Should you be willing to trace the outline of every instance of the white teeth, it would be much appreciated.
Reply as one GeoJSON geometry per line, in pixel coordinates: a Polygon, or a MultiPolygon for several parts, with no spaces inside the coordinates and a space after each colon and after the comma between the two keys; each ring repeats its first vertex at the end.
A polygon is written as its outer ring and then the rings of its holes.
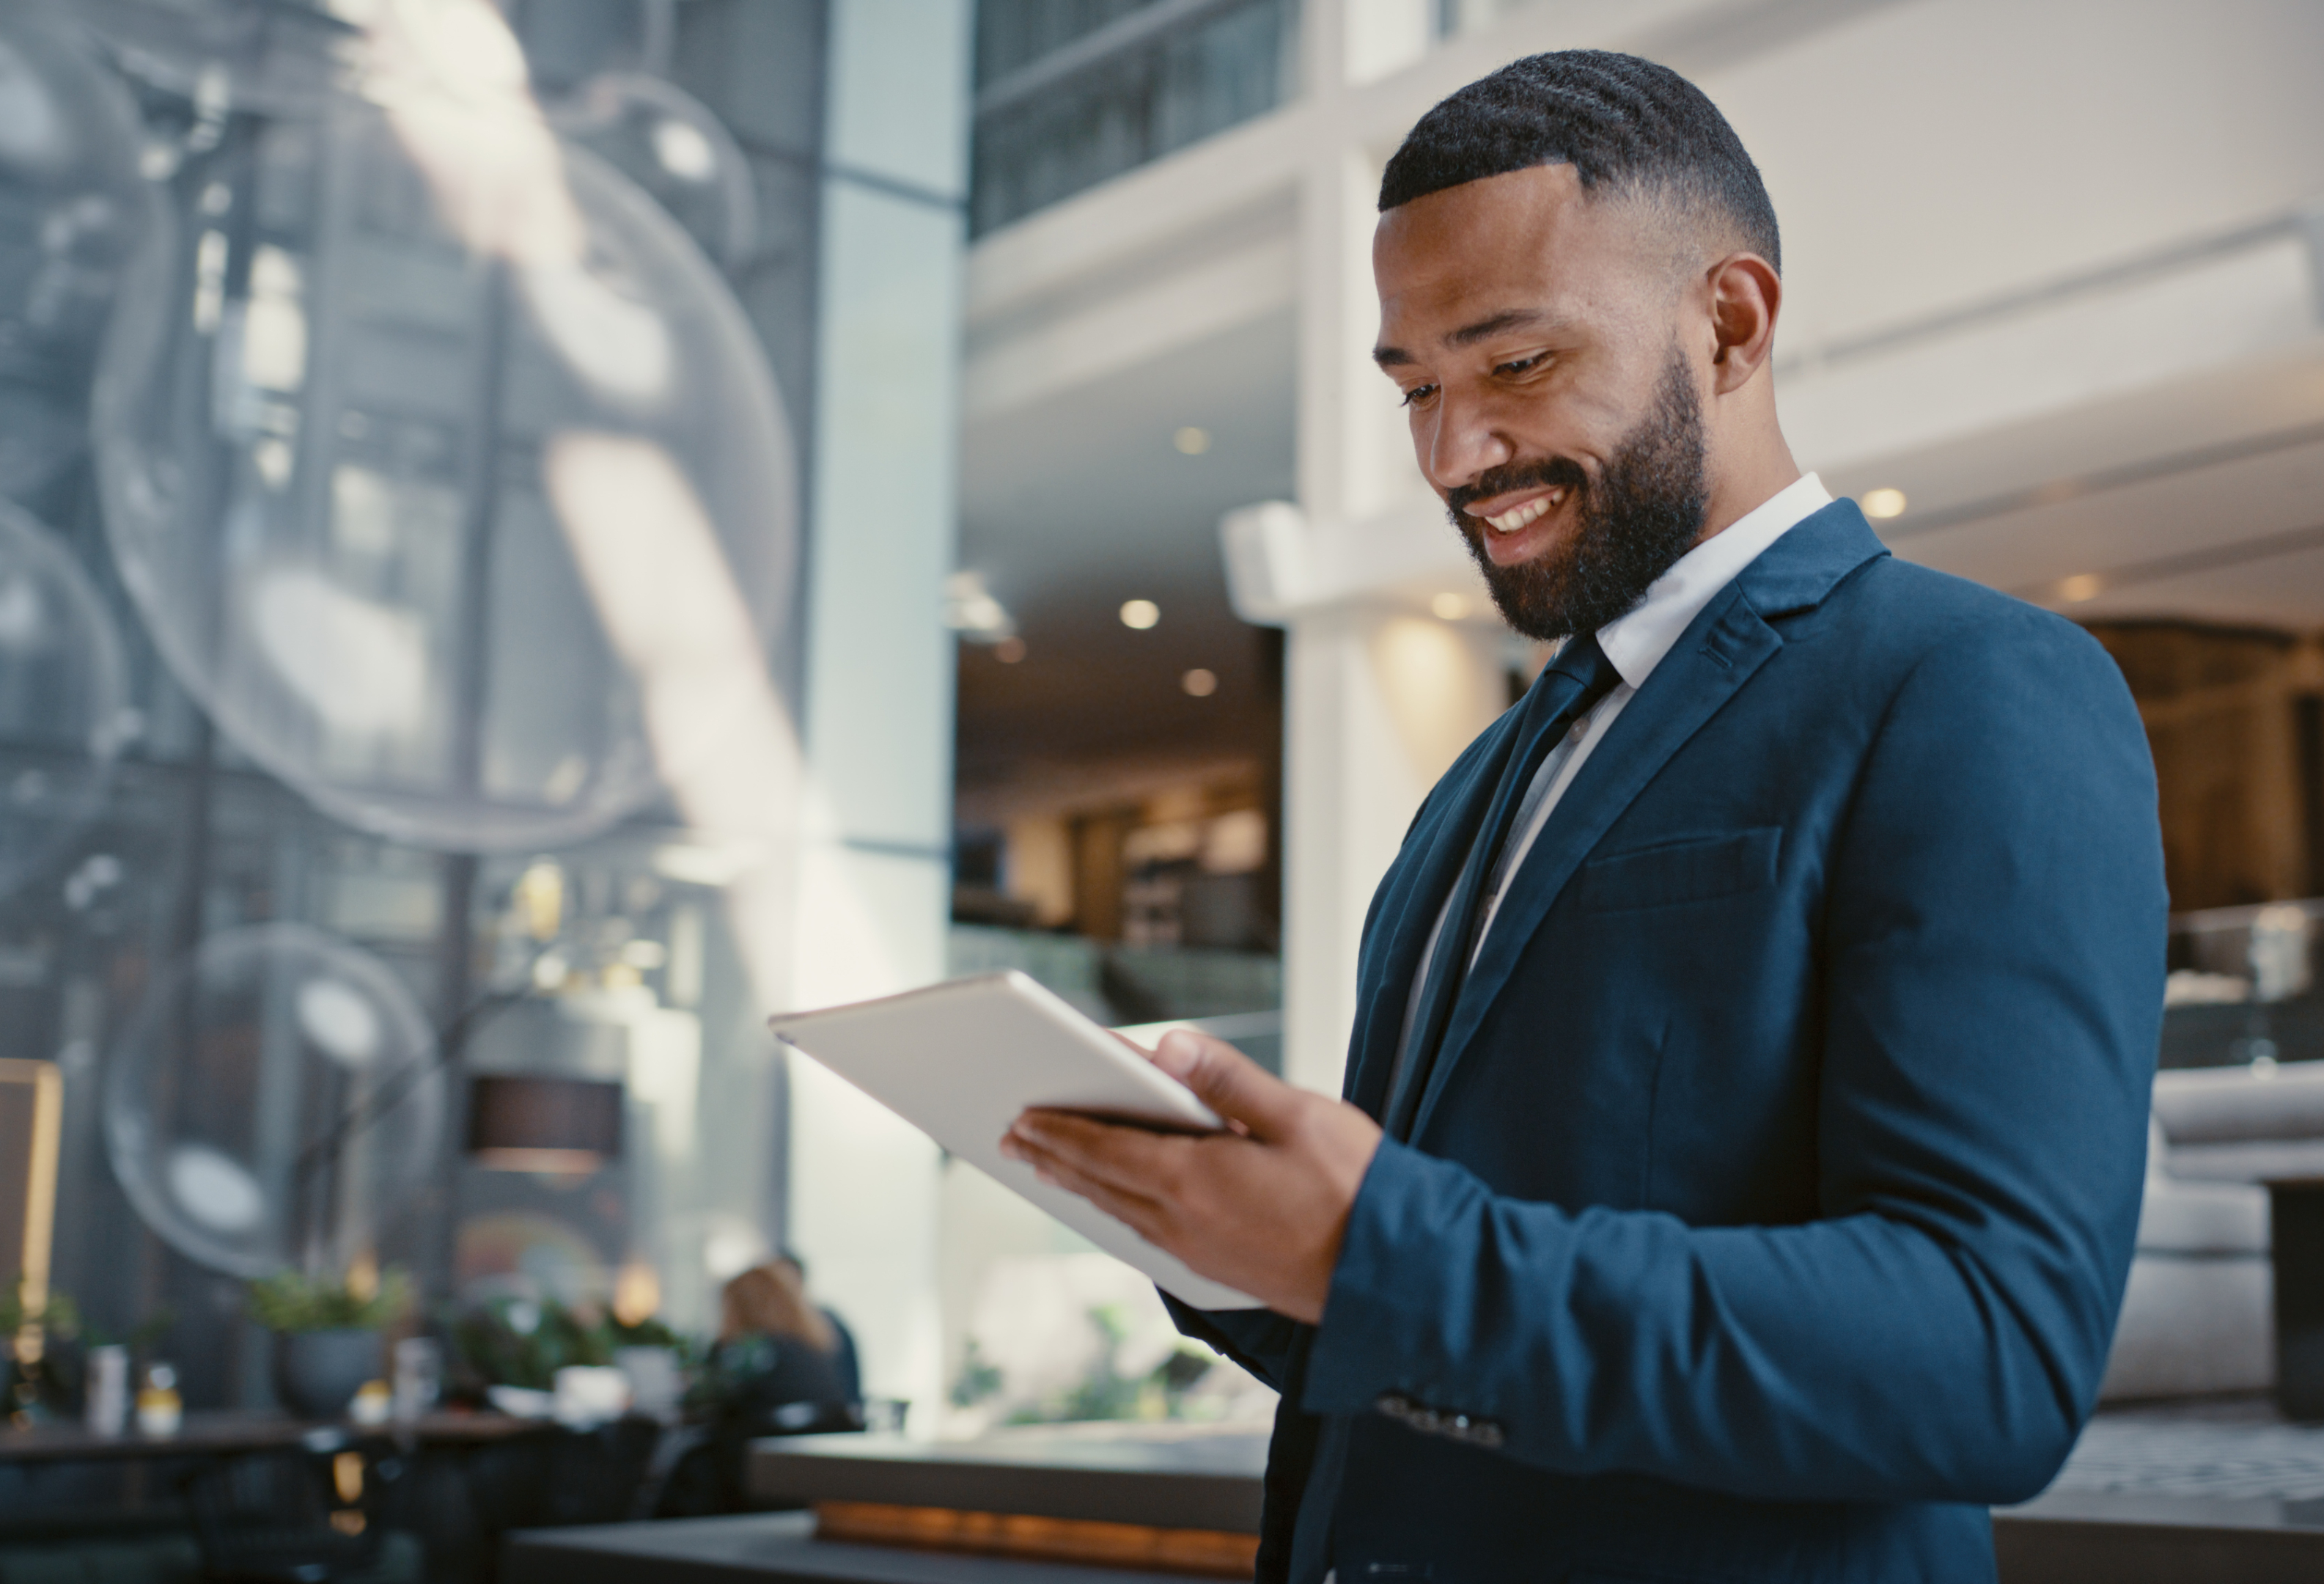
{"type": "Polygon", "coordinates": [[[1560,487],[1498,515],[1489,517],[1485,520],[1496,531],[1502,533],[1513,533],[1537,520],[1563,500],[1566,491],[1560,487]]]}

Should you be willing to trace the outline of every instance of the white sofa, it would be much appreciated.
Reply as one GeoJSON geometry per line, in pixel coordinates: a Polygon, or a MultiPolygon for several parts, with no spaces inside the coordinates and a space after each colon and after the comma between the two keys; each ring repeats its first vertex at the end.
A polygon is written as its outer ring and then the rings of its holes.
{"type": "Polygon", "coordinates": [[[2166,1071],[2155,1080],[2147,1175],[2136,1252],[2101,1399],[2121,1401],[2272,1389],[2275,1373],[2267,1179],[2324,1173],[2324,1061],[2166,1071]]]}

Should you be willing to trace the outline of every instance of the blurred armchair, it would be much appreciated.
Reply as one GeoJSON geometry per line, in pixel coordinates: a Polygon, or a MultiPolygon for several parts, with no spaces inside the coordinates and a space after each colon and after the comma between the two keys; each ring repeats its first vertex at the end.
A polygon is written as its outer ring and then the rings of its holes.
{"type": "Polygon", "coordinates": [[[2156,1078],[2147,1173],[2135,1258],[2101,1397],[2116,1401],[2270,1390],[2276,1381],[2267,1180],[2324,1174],[2324,1061],[2165,1070],[2156,1078]]]}

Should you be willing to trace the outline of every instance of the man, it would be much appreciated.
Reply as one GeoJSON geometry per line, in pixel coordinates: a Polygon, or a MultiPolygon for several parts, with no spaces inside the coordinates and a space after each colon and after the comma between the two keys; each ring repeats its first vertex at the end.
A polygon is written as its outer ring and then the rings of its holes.
{"type": "Polygon", "coordinates": [[[2053,1475],[2095,1400],[2134,1241],[2162,995],[2165,904],[2151,769],[2139,721],[2114,666],[2079,628],[2003,596],[1889,559],[1856,510],[1798,472],[1778,429],[1769,363],[1782,291],[1775,218],[1750,159],[1709,100],[1670,71],[1621,55],[1576,51],[1521,60],[1435,107],[1387,167],[1373,259],[1383,313],[1377,361],[1403,391],[1417,457],[1519,632],[1571,639],[1522,701],[1468,749],[1425,801],[1367,920],[1344,1102],[1292,1090],[1216,1042],[1174,1035],[1157,1057],[1236,1125],[1210,1139],[1169,1138],[1041,1111],[1019,1118],[1008,1147],[1201,1271],[1269,1305],[1178,1319],[1280,1389],[1260,1574],[1294,1579],[1964,1580],[1994,1576],[1987,1505],[2030,1496],[2053,1475]]]}

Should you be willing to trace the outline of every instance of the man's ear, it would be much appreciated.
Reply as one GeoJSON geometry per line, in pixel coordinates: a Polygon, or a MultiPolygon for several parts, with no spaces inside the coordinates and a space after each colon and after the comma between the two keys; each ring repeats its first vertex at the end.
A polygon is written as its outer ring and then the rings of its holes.
{"type": "Polygon", "coordinates": [[[1712,265],[1707,275],[1714,346],[1712,357],[1714,394],[1726,394],[1746,384],[1770,358],[1783,290],[1780,277],[1766,261],[1753,254],[1740,253],[1729,255],[1712,265]]]}

